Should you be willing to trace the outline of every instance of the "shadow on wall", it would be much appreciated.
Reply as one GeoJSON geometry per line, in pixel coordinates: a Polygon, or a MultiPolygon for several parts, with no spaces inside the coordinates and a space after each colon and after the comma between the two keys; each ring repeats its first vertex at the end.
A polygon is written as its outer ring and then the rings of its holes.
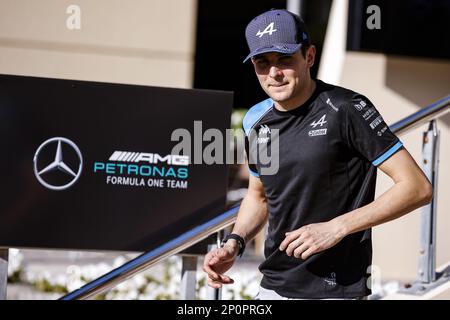
{"type": "MultiPolygon", "coordinates": [[[[436,60],[418,59],[399,57],[387,57],[386,70],[386,86],[395,92],[419,107],[423,107],[429,105],[438,100],[450,94],[450,61],[442,60],[436,60]]],[[[450,113],[440,118],[443,124],[450,128],[450,113]]]]}

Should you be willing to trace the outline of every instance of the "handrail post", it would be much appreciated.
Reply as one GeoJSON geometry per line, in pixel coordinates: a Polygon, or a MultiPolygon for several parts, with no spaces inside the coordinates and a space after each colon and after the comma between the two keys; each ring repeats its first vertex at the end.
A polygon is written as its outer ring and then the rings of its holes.
{"type": "Polygon", "coordinates": [[[7,291],[8,271],[8,254],[9,252],[7,248],[0,248],[0,300],[6,300],[7,298],[7,291]]]}
{"type": "Polygon", "coordinates": [[[182,255],[182,274],[180,294],[180,300],[195,300],[196,296],[196,282],[197,284],[196,275],[198,258],[194,255],[182,255]]]}
{"type": "MultiPolygon", "coordinates": [[[[206,284],[206,299],[209,300],[222,300],[222,290],[221,288],[217,289],[213,288],[206,284]]],[[[216,233],[217,238],[216,240],[216,244],[212,244],[208,245],[208,252],[212,251],[220,246],[220,241],[223,236],[223,230],[221,230],[216,233]]]]}
{"type": "Polygon", "coordinates": [[[422,208],[421,217],[420,246],[418,280],[423,283],[430,283],[436,281],[436,213],[437,201],[439,150],[440,133],[437,129],[437,123],[433,119],[429,124],[428,130],[423,133],[423,146],[422,150],[423,162],[423,170],[433,187],[433,197],[432,202],[422,208]]]}

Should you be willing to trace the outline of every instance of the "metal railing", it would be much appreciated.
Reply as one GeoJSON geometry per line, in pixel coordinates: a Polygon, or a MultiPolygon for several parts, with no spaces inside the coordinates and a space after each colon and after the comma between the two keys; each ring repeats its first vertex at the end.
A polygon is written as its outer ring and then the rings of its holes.
{"type": "Polygon", "coordinates": [[[440,117],[450,111],[449,104],[450,106],[450,95],[449,95],[422,109],[416,112],[411,115],[406,117],[390,126],[390,128],[396,135],[401,135],[417,127],[440,117]]]}
{"type": "MultiPolygon", "coordinates": [[[[178,253],[200,241],[234,223],[240,204],[237,205],[223,213],[217,217],[185,233],[163,245],[155,249],[143,254],[80,288],[60,298],[61,300],[84,299],[92,297],[112,287],[142,271],[156,264],[162,260],[174,254],[178,253]]],[[[401,135],[415,128],[441,116],[450,111],[450,95],[393,124],[390,128],[396,135],[401,135]]],[[[434,258],[427,256],[429,260],[434,258]]]]}
{"type": "Polygon", "coordinates": [[[217,217],[203,224],[198,226],[155,249],[145,253],[133,259],[121,266],[76,290],[60,298],[63,300],[84,299],[92,297],[128,279],[139,272],[143,271],[170,256],[178,253],[188,248],[194,244],[223,229],[233,224],[236,218],[237,213],[240,205],[236,205],[217,217]]]}

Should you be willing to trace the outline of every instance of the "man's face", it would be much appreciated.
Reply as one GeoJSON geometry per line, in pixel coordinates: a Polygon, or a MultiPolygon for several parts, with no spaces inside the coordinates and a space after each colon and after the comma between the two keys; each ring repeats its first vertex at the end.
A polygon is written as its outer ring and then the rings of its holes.
{"type": "MultiPolygon", "coordinates": [[[[274,101],[287,103],[291,100],[295,100],[302,91],[305,85],[305,80],[309,75],[309,68],[312,64],[305,59],[300,50],[291,55],[284,54],[273,52],[258,55],[252,58],[252,62],[254,66],[257,77],[263,89],[274,101]]],[[[306,57],[312,54],[312,61],[314,58],[314,52],[310,52],[312,48],[309,48],[306,57]]]]}

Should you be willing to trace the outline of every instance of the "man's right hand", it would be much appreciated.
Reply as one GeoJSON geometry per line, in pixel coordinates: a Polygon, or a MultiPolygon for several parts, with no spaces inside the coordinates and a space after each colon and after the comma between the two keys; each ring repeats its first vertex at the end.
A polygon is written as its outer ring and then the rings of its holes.
{"type": "Polygon", "coordinates": [[[233,265],[237,255],[239,249],[235,240],[229,240],[222,248],[218,248],[209,252],[205,257],[203,269],[208,275],[208,284],[209,286],[217,289],[222,287],[223,284],[230,284],[234,283],[234,280],[224,274],[224,272],[228,271],[233,265]]]}

